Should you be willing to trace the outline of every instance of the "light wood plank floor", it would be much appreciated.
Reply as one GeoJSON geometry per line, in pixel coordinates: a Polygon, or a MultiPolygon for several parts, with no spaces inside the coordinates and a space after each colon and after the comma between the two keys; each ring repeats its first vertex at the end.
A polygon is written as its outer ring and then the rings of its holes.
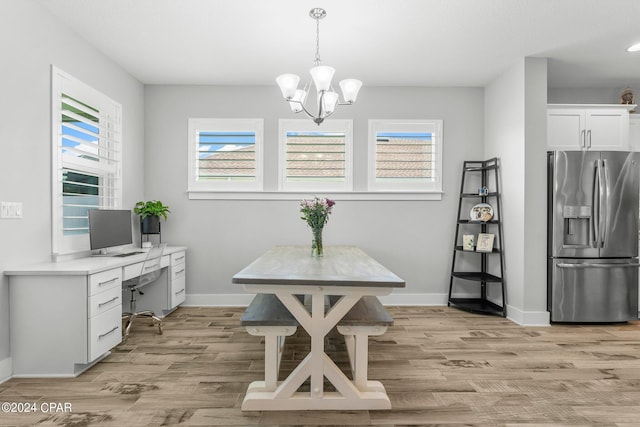
{"type": "MultiPolygon", "coordinates": [[[[475,425],[498,426],[523,425],[640,426],[640,322],[616,325],[556,325],[549,327],[522,327],[500,317],[476,315],[445,307],[390,307],[395,323],[384,336],[370,338],[370,378],[383,381],[394,407],[390,411],[305,412],[241,412],[240,407],[247,385],[263,376],[263,345],[259,337],[249,336],[239,324],[242,308],[180,308],[165,319],[165,333],[161,336],[145,324],[137,324],[127,344],[119,345],[108,358],[77,378],[69,379],[12,379],[0,385],[0,402],[36,402],[37,412],[32,414],[0,414],[0,425],[111,426],[152,426],[175,425],[206,426],[301,425],[362,425],[389,426],[416,425],[475,425]],[[42,413],[41,403],[70,403],[72,413],[42,413]]],[[[284,374],[308,352],[308,336],[301,332],[288,341],[283,363],[284,374]]],[[[331,336],[327,345],[343,370],[348,370],[344,348],[338,336],[331,336]]]]}

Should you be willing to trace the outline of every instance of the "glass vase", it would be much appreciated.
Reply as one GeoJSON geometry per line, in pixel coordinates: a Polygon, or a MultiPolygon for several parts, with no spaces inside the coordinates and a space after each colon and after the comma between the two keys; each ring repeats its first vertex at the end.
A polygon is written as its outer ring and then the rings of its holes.
{"type": "Polygon", "coordinates": [[[313,234],[312,249],[311,253],[313,257],[322,257],[323,255],[322,229],[322,228],[318,229],[313,229],[313,234]]]}

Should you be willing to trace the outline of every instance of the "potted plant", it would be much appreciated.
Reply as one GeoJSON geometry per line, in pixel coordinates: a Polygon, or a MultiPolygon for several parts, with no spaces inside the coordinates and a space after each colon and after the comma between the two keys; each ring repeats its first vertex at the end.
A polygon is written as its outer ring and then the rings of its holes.
{"type": "Polygon", "coordinates": [[[134,213],[141,216],[141,234],[149,234],[160,233],[160,217],[167,219],[167,214],[170,213],[169,207],[165,205],[160,201],[150,201],[141,201],[137,202],[134,208],[134,213]]]}

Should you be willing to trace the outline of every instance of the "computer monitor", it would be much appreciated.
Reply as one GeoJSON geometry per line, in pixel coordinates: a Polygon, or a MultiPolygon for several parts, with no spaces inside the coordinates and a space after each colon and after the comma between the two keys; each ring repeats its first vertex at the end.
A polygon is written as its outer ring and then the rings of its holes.
{"type": "Polygon", "coordinates": [[[106,254],[107,248],[125,245],[132,243],[132,217],[131,210],[88,209],[89,216],[90,246],[91,250],[100,250],[100,254],[106,254]]]}

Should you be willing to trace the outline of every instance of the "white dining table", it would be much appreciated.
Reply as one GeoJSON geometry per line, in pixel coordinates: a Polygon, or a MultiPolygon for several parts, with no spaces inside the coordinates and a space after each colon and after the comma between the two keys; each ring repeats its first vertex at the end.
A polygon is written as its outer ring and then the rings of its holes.
{"type": "MultiPolygon", "coordinates": [[[[371,381],[366,378],[367,369],[366,348],[356,362],[359,366],[360,378],[350,380],[325,352],[325,337],[363,296],[381,296],[390,294],[395,289],[404,287],[406,282],[356,246],[326,246],[323,257],[312,257],[310,247],[292,246],[275,246],[235,275],[231,282],[241,285],[250,293],[275,294],[311,337],[311,350],[284,381],[255,381],[249,385],[242,407],[243,410],[344,410],[391,409],[391,404],[384,387],[379,381],[371,381]],[[310,378],[310,392],[298,392],[301,385],[310,378]],[[325,391],[324,377],[332,384],[336,391],[325,391]],[[325,304],[328,296],[338,297],[337,302],[329,306],[325,304]],[[306,295],[303,302],[299,295],[306,295]]],[[[277,378],[277,372],[266,372],[278,368],[265,364],[266,377],[277,378]]]]}

